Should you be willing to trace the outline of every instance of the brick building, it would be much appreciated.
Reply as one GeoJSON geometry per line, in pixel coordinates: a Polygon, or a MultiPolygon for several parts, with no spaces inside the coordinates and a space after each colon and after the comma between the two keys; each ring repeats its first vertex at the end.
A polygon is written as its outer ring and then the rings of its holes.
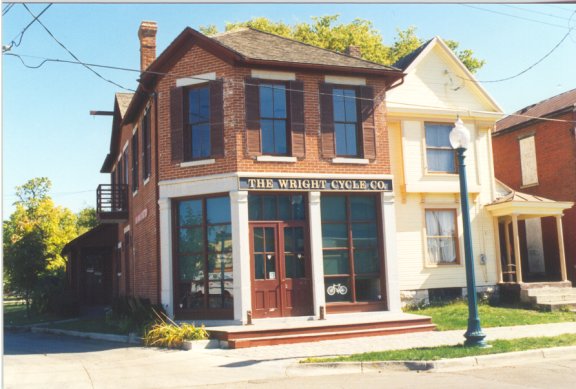
{"type": "Polygon", "coordinates": [[[116,95],[110,150],[100,171],[111,174],[111,182],[98,188],[98,213],[101,223],[112,223],[118,228],[112,263],[115,294],[142,297],[161,304],[178,319],[226,319],[244,323],[252,318],[322,315],[326,313],[373,311],[400,311],[400,300],[394,260],[394,210],[392,180],[384,101],[386,92],[400,82],[404,74],[397,69],[315,47],[248,28],[209,37],[187,27],[157,58],[155,54],[156,24],[143,21],[140,30],[142,76],[135,95],[116,95]]]}
{"type": "MultiPolygon", "coordinates": [[[[495,176],[514,190],[519,190],[533,196],[544,197],[558,201],[575,202],[576,196],[576,88],[522,109],[499,121],[492,135],[494,154],[495,176]]],[[[559,261],[564,256],[556,237],[563,230],[567,276],[573,283],[576,278],[576,208],[565,210],[562,223],[558,223],[551,217],[525,221],[519,225],[521,236],[524,278],[530,280],[561,280],[561,267],[559,261]]]]}

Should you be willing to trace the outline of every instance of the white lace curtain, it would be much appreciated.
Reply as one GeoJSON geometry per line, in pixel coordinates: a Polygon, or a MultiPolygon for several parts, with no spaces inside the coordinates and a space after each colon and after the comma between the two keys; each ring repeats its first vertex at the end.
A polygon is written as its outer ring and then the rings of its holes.
{"type": "Polygon", "coordinates": [[[426,210],[426,222],[427,240],[429,261],[434,264],[447,263],[455,263],[457,259],[456,250],[456,240],[455,213],[450,210],[426,210]]]}

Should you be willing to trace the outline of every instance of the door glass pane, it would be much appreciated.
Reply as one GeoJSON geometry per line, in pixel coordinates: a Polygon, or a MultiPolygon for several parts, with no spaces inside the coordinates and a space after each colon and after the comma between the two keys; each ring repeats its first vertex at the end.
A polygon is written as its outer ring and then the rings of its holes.
{"type": "Polygon", "coordinates": [[[330,303],[333,302],[347,302],[352,301],[351,289],[350,284],[350,277],[325,277],[325,288],[326,302],[330,303]]]}
{"type": "Polygon", "coordinates": [[[264,251],[264,234],[263,236],[264,229],[262,228],[255,228],[253,229],[254,241],[254,252],[260,253],[264,251]]]}
{"type": "Polygon", "coordinates": [[[375,197],[371,196],[350,196],[351,210],[351,217],[353,221],[362,220],[376,220],[376,214],[375,197]]]}
{"type": "Polygon", "coordinates": [[[276,270],[276,257],[274,253],[273,252],[271,253],[267,253],[265,258],[266,260],[266,265],[265,263],[266,271],[266,279],[271,279],[273,280],[278,278],[278,276],[276,270]]]}
{"type": "Polygon", "coordinates": [[[303,228],[301,227],[284,228],[285,256],[285,269],[287,278],[305,278],[305,258],[304,245],[303,228]]]}
{"type": "Polygon", "coordinates": [[[322,227],[323,243],[323,247],[327,248],[331,248],[348,247],[348,230],[346,224],[323,224],[322,227]]]}
{"type": "Polygon", "coordinates": [[[264,259],[264,255],[262,254],[254,254],[255,268],[255,279],[265,279],[264,259]]]}
{"type": "Polygon", "coordinates": [[[321,215],[322,221],[346,221],[346,198],[343,196],[321,196],[321,215]]]}
{"type": "Polygon", "coordinates": [[[267,228],[264,228],[265,234],[265,251],[268,253],[272,253],[272,255],[275,251],[275,243],[274,228],[269,227],[265,227],[267,228]]]}
{"type": "Polygon", "coordinates": [[[354,250],[354,268],[356,274],[371,273],[380,273],[380,262],[377,250],[373,249],[371,250],[354,250]]]}
{"type": "Polygon", "coordinates": [[[375,223],[352,223],[353,248],[376,248],[378,240],[377,239],[377,228],[375,223]]]}
{"type": "Polygon", "coordinates": [[[337,274],[349,274],[350,269],[349,266],[349,260],[348,251],[332,251],[323,250],[323,259],[324,273],[328,275],[337,274]]]}
{"type": "Polygon", "coordinates": [[[294,279],[295,278],[305,278],[305,261],[304,254],[301,253],[297,254],[285,254],[286,278],[294,279]]]}
{"type": "Polygon", "coordinates": [[[381,301],[382,299],[380,278],[376,277],[366,277],[360,276],[356,278],[356,301],[381,301]]]}

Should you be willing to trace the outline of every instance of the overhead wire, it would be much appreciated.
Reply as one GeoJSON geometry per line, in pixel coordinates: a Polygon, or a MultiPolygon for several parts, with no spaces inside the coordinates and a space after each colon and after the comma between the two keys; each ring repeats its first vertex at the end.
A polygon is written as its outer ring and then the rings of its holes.
{"type": "Polygon", "coordinates": [[[491,9],[479,7],[479,6],[468,4],[459,4],[462,5],[462,6],[480,10],[487,12],[506,16],[518,19],[523,20],[529,21],[546,25],[565,29],[567,27],[563,25],[555,24],[535,19],[525,17],[499,11],[491,9]]]}
{"type": "Polygon", "coordinates": [[[568,17],[560,16],[551,14],[522,7],[514,5],[508,4],[501,4],[501,5],[506,7],[515,9],[530,13],[537,14],[563,20],[570,20],[570,18],[568,17]]]}
{"type": "MultiPolygon", "coordinates": [[[[10,44],[8,45],[8,49],[9,49],[14,46],[18,47],[21,43],[25,33],[28,29],[34,22],[38,21],[39,17],[45,13],[53,4],[54,3],[50,3],[36,16],[34,18],[31,22],[23,28],[23,30],[12,39],[10,44]],[[20,38],[16,44],[16,40],[19,36],[20,38]]],[[[3,47],[3,51],[5,51],[4,49],[3,47]]]]}
{"type": "MultiPolygon", "coordinates": [[[[151,71],[142,71],[130,68],[95,64],[86,64],[95,67],[107,68],[117,70],[142,73],[149,73],[162,76],[166,75],[181,76],[184,78],[195,79],[200,81],[227,82],[236,86],[259,86],[259,84],[248,83],[244,81],[240,82],[230,79],[217,79],[215,80],[203,77],[192,76],[188,76],[184,74],[180,74],[151,71]]],[[[476,110],[463,107],[447,107],[408,103],[384,99],[388,103],[413,107],[418,108],[422,108],[439,109],[447,111],[498,115],[499,113],[495,112],[476,110]]],[[[506,113],[502,112],[501,115],[510,116],[522,117],[530,119],[536,119],[544,121],[572,123],[576,123],[574,120],[569,120],[546,118],[514,113],[506,113]]],[[[44,58],[40,65],[33,68],[36,68],[48,62],[52,62],[74,64],[83,64],[75,61],[48,58],[44,58]]],[[[5,53],[5,55],[17,57],[26,67],[33,67],[24,63],[21,55],[13,53],[5,53]]],[[[373,99],[358,97],[351,97],[356,100],[368,100],[373,101],[377,99],[378,95],[373,99]]],[[[305,94],[309,92],[286,88],[285,91],[298,91],[305,94]]],[[[326,94],[319,92],[314,95],[320,96],[326,94]]],[[[27,56],[25,57],[40,58],[42,57],[27,56]]],[[[478,82],[477,80],[468,79],[469,81],[478,82]]]]}
{"type": "MultiPolygon", "coordinates": [[[[54,40],[75,59],[80,63],[87,69],[103,80],[122,89],[131,91],[135,93],[135,90],[125,87],[118,83],[106,78],[96,71],[82,62],[79,58],[54,36],[54,35],[42,22],[42,21],[37,18],[39,17],[35,17],[35,19],[54,40]]],[[[23,5],[32,16],[35,16],[29,8],[24,3],[23,5]]]]}
{"type": "Polygon", "coordinates": [[[4,16],[12,9],[15,4],[16,3],[8,3],[4,8],[2,11],[2,16],[4,16]]]}

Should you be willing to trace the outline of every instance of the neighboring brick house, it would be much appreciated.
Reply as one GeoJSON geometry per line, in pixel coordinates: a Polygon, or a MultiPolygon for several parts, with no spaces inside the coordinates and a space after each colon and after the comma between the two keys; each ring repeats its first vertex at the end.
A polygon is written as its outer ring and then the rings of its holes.
{"type": "Polygon", "coordinates": [[[384,99],[387,91],[400,83],[404,73],[396,69],[251,29],[244,29],[208,37],[188,27],[156,59],[155,54],[156,24],[144,21],[140,28],[142,74],[136,94],[117,96],[110,148],[101,171],[111,175],[111,183],[98,187],[98,213],[101,223],[114,223],[118,230],[113,261],[115,294],[142,297],[161,304],[178,319],[227,319],[244,324],[252,318],[296,316],[321,316],[325,313],[376,311],[401,312],[395,258],[394,202],[384,99]],[[123,103],[125,97],[132,97],[126,108],[123,103]]]}
{"type": "MultiPolygon", "coordinates": [[[[576,88],[522,109],[499,121],[492,136],[494,154],[495,176],[513,189],[522,191],[530,195],[544,197],[558,201],[576,201],[576,88]]],[[[563,230],[564,238],[566,267],[569,280],[576,281],[576,209],[572,208],[565,211],[560,225],[552,218],[548,217],[524,223],[520,227],[523,239],[529,241],[533,247],[525,253],[526,260],[522,266],[526,279],[559,279],[561,266],[557,263],[562,254],[556,236],[559,227],[563,230]],[[540,230],[542,238],[538,237],[540,230]]]]}

